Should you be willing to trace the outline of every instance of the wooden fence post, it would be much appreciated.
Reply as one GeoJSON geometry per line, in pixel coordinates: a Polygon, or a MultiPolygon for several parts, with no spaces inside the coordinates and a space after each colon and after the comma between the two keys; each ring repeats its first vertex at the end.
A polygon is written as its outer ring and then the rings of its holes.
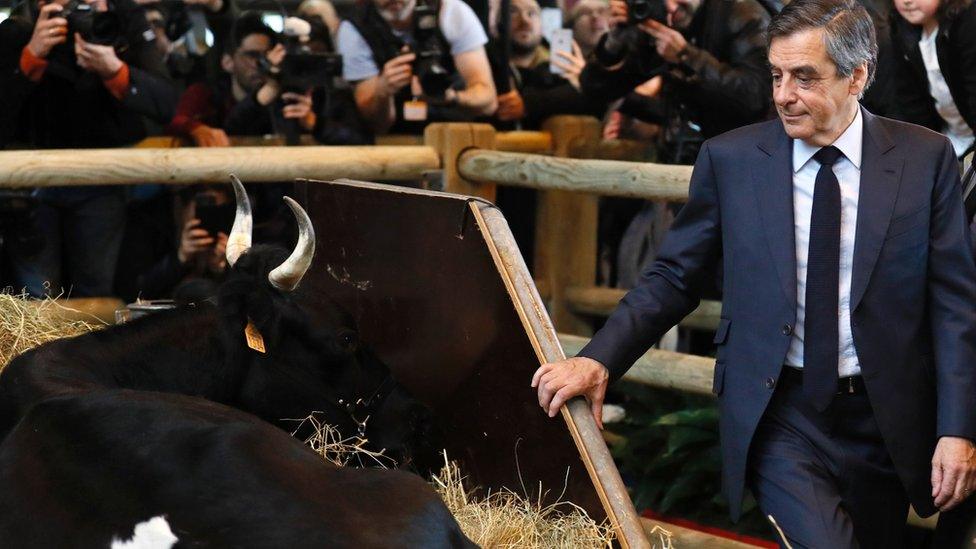
{"type": "MultiPolygon", "coordinates": [[[[595,287],[597,258],[597,228],[598,196],[562,191],[540,192],[537,214],[534,275],[542,287],[542,293],[548,294],[550,315],[558,332],[589,336],[593,331],[586,319],[575,314],[567,302],[566,290],[570,287],[595,287]]],[[[588,149],[599,144],[602,132],[599,121],[591,117],[557,116],[547,120],[542,127],[553,136],[553,155],[566,158],[573,152],[583,157],[588,149]]]]}
{"type": "Polygon", "coordinates": [[[434,123],[427,126],[424,133],[424,143],[437,151],[442,161],[444,187],[440,190],[447,192],[481,197],[490,201],[495,201],[496,189],[495,184],[472,182],[462,177],[458,172],[457,161],[461,153],[470,148],[495,149],[495,129],[488,124],[474,123],[434,123]]]}

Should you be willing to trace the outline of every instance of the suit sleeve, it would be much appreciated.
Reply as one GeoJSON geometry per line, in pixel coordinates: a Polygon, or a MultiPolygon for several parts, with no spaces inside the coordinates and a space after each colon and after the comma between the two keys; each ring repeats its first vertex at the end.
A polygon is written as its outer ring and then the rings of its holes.
{"type": "Polygon", "coordinates": [[[721,256],[721,225],[718,190],[708,141],[699,153],[693,172],[688,203],[681,210],[665,239],[656,261],[643,275],[637,286],[626,294],[603,327],[578,355],[596,359],[607,367],[613,380],[619,379],[647,349],[698,305],[702,288],[721,256]]]}
{"type": "Polygon", "coordinates": [[[976,262],[962,202],[957,162],[952,146],[946,141],[932,201],[928,273],[929,311],[935,362],[937,399],[937,436],[956,436],[976,440],[976,344],[976,262]]]}

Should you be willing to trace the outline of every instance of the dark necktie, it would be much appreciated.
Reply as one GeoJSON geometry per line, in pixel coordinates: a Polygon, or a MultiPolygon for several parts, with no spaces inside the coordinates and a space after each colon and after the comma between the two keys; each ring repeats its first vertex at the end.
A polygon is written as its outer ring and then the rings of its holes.
{"type": "Polygon", "coordinates": [[[838,318],[841,216],[841,196],[839,183],[831,167],[843,155],[835,146],[821,148],[813,157],[821,164],[816,179],[811,216],[806,283],[803,391],[817,410],[824,411],[830,404],[837,390],[839,342],[838,318]]]}

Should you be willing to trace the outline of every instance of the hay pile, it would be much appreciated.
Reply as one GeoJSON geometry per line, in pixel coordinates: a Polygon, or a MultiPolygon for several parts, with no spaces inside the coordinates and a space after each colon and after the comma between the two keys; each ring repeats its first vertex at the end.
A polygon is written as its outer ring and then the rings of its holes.
{"type": "Polygon", "coordinates": [[[8,293],[0,293],[0,371],[16,356],[34,347],[56,339],[73,336],[99,329],[104,325],[93,318],[91,322],[72,320],[66,317],[78,312],[61,305],[51,298],[40,300],[29,299],[26,295],[16,295],[8,293]]]}
{"type": "MultiPolygon", "coordinates": [[[[486,497],[478,499],[464,485],[464,478],[457,463],[449,461],[445,452],[445,463],[439,474],[433,477],[432,484],[469,538],[482,547],[494,549],[589,549],[612,547],[614,532],[608,522],[598,524],[581,508],[565,500],[548,506],[528,499],[508,490],[490,492],[486,497]]],[[[336,429],[315,418],[314,414],[302,420],[300,426],[310,425],[315,432],[305,440],[307,444],[329,462],[342,466],[364,464],[373,466],[392,467],[396,465],[385,455],[367,451],[364,447],[366,441],[357,437],[343,439],[336,429]]],[[[661,544],[655,543],[655,548],[670,549],[670,534],[662,531],[661,544]]]]}
{"type": "Polygon", "coordinates": [[[468,537],[481,547],[504,549],[512,548],[599,549],[612,546],[614,534],[608,522],[596,523],[583,509],[568,501],[561,501],[550,505],[534,502],[509,490],[503,490],[491,493],[479,500],[471,497],[471,493],[465,489],[458,463],[448,461],[445,452],[445,465],[432,480],[434,486],[468,537]]]}

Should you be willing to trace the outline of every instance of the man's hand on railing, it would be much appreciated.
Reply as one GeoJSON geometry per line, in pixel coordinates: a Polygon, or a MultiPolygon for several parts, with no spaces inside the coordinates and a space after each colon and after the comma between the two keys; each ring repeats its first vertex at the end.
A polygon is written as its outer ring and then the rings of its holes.
{"type": "Polygon", "coordinates": [[[556,362],[542,365],[534,374],[531,386],[537,388],[539,404],[550,417],[554,417],[568,400],[576,396],[584,395],[591,406],[592,413],[599,428],[603,430],[602,417],[602,407],[609,379],[608,369],[598,361],[585,357],[574,357],[556,362]]]}

